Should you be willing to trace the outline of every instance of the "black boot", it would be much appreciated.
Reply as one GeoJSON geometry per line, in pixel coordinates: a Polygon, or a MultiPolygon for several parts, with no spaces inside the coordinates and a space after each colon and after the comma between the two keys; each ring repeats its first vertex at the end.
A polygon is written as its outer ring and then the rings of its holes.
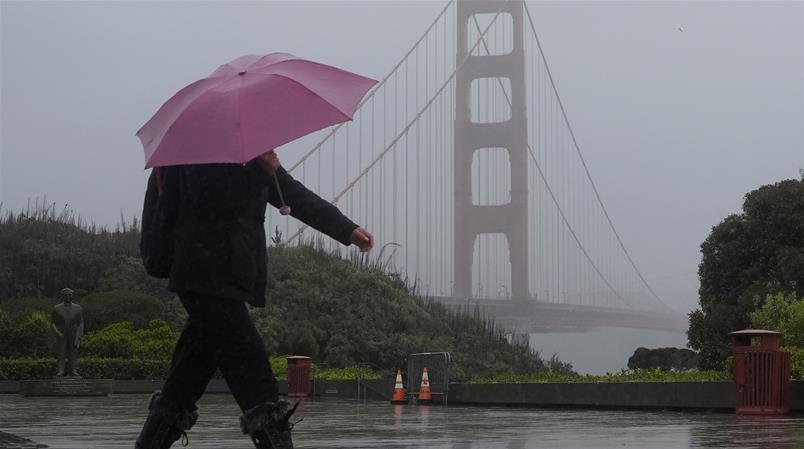
{"type": "Polygon", "coordinates": [[[240,418],[241,431],[250,436],[257,449],[293,449],[293,445],[290,432],[294,425],[288,421],[299,405],[298,401],[292,408],[287,400],[280,400],[275,403],[267,402],[246,411],[240,418]]]}
{"type": "Polygon", "coordinates": [[[198,417],[197,411],[183,410],[173,404],[169,403],[162,398],[161,392],[157,391],[152,396],[148,407],[149,413],[141,432],[136,442],[135,449],[169,449],[173,443],[181,437],[185,439],[184,446],[187,446],[186,433],[195,423],[198,417]]]}

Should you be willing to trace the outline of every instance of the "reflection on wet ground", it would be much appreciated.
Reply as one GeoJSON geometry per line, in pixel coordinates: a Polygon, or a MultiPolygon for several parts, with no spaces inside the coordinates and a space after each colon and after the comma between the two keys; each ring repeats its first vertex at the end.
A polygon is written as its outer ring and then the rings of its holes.
{"type": "MultiPolygon", "coordinates": [[[[510,408],[500,407],[437,407],[395,406],[380,402],[358,403],[353,400],[306,401],[297,413],[304,418],[293,433],[297,448],[395,448],[483,449],[580,448],[754,448],[795,449],[804,448],[804,415],[773,418],[738,417],[731,414],[510,408]]],[[[27,398],[16,395],[0,395],[0,431],[47,445],[52,449],[104,449],[131,448],[144,418],[149,395],[115,395],[104,398],[27,398]]],[[[245,449],[253,447],[238,430],[239,409],[228,395],[208,395],[199,403],[201,415],[197,424],[190,432],[190,448],[245,449]]],[[[27,448],[6,443],[0,437],[0,449],[27,448]]]]}

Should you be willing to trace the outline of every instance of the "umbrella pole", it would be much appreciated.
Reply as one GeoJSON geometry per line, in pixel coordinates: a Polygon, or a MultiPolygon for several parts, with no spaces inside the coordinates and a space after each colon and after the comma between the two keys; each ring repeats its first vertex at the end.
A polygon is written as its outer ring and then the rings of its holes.
{"type": "Polygon", "coordinates": [[[287,205],[285,203],[281,188],[279,184],[278,178],[275,173],[273,176],[275,183],[280,199],[281,206],[279,210],[281,215],[287,215],[291,213],[291,208],[287,205]]]}

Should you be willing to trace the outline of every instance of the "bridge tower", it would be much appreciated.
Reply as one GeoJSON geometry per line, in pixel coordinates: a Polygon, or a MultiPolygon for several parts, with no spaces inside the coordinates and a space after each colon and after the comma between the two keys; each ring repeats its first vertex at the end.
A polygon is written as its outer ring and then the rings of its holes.
{"type": "MultiPolygon", "coordinates": [[[[454,295],[460,297],[472,297],[472,268],[474,243],[480,234],[497,233],[505,235],[509,249],[511,269],[511,293],[513,298],[522,299],[529,297],[528,280],[528,207],[527,136],[523,10],[523,0],[457,0],[457,29],[456,117],[454,125],[454,295]],[[498,205],[475,205],[472,200],[472,161],[475,152],[485,148],[502,148],[507,151],[510,163],[510,202],[498,205]],[[472,123],[471,81],[484,78],[506,78],[510,80],[512,109],[509,121],[495,123],[472,123]],[[498,14],[498,22],[506,13],[512,18],[513,48],[509,54],[492,55],[468,54],[475,42],[468,43],[469,26],[476,26],[472,16],[479,14],[498,14]]],[[[479,98],[476,106],[484,107],[479,98]]]]}

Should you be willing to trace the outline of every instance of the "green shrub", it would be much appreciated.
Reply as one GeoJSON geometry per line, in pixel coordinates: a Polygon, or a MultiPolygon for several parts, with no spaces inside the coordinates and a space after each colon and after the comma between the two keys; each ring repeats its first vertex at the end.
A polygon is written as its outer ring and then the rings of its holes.
{"type": "Polygon", "coordinates": [[[105,358],[96,358],[82,358],[78,360],[78,371],[83,377],[92,378],[135,379],[166,379],[170,366],[170,360],[166,359],[151,360],[149,359],[127,359],[105,358]]]}
{"type": "Polygon", "coordinates": [[[783,349],[791,353],[791,373],[794,378],[804,379],[804,299],[791,295],[776,294],[767,296],[764,305],[758,310],[751,314],[751,323],[753,328],[772,330],[782,333],[783,337],[782,343],[783,349]]]}
{"type": "Polygon", "coordinates": [[[791,352],[791,371],[792,377],[800,380],[804,380],[804,347],[788,347],[784,350],[791,352]]]}
{"type": "Polygon", "coordinates": [[[50,318],[41,311],[34,311],[26,315],[12,315],[0,309],[0,339],[3,343],[0,347],[0,357],[43,357],[54,353],[55,339],[50,328],[50,318]]]}
{"type": "Polygon", "coordinates": [[[380,374],[366,367],[360,366],[352,366],[354,367],[340,368],[332,368],[312,369],[311,378],[319,380],[354,380],[361,379],[363,380],[378,379],[382,378],[380,374]]]}
{"type": "Polygon", "coordinates": [[[142,292],[123,290],[116,290],[90,294],[76,301],[82,306],[86,332],[96,331],[122,320],[132,323],[135,328],[140,329],[148,327],[151,321],[161,318],[166,303],[161,300],[142,292]]]}
{"type": "Polygon", "coordinates": [[[166,360],[170,358],[180,334],[175,331],[166,323],[160,320],[152,320],[146,329],[136,329],[132,323],[127,321],[112,324],[98,331],[89,333],[84,339],[83,348],[84,354],[88,356],[112,358],[129,358],[158,360],[162,359],[166,360]]]}
{"type": "Polygon", "coordinates": [[[55,358],[43,358],[35,359],[25,358],[23,359],[0,359],[0,379],[7,380],[40,379],[54,377],[57,371],[57,363],[55,358]]]}
{"type": "Polygon", "coordinates": [[[286,356],[270,356],[270,363],[274,374],[277,379],[287,379],[287,361],[286,356]]]}

